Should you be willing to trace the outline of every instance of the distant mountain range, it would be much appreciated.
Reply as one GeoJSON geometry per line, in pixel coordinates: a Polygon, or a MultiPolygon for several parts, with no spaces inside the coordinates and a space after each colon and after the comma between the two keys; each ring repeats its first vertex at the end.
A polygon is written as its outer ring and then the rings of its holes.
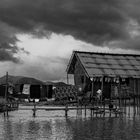
{"type": "MultiPolygon", "coordinates": [[[[8,75],[8,83],[15,84],[13,85],[20,84],[25,84],[40,85],[46,85],[61,86],[68,86],[68,84],[66,84],[63,82],[54,82],[50,81],[44,82],[42,81],[31,77],[17,76],[8,75]]],[[[2,77],[0,79],[0,84],[6,84],[6,75],[2,77]]]]}
{"type": "Polygon", "coordinates": [[[45,82],[47,85],[60,86],[69,86],[69,85],[63,82],[52,82],[49,81],[45,82]]]}

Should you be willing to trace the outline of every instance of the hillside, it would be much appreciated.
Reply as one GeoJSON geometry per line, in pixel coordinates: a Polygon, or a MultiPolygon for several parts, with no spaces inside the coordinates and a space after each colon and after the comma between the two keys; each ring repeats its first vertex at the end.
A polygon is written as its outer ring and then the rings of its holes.
{"type": "MultiPolygon", "coordinates": [[[[8,75],[8,83],[11,83],[16,85],[17,84],[42,84],[40,85],[44,84],[45,84],[45,83],[37,79],[31,77],[17,76],[8,75]]],[[[6,84],[6,76],[4,76],[0,78],[0,84],[6,84]]]]}

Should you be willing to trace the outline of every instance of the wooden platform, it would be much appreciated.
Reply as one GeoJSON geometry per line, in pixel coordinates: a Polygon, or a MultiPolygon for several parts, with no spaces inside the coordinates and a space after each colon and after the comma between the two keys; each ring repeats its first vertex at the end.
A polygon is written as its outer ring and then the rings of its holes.
{"type": "Polygon", "coordinates": [[[86,113],[86,110],[90,110],[92,113],[93,114],[102,114],[100,115],[105,114],[112,113],[112,114],[116,113],[114,114],[119,114],[123,113],[120,109],[114,108],[111,109],[107,106],[91,106],[93,105],[87,106],[68,106],[70,105],[62,106],[38,106],[37,104],[33,104],[30,106],[19,105],[18,108],[14,108],[17,107],[16,105],[12,104],[7,104],[7,106],[4,110],[4,113],[7,112],[7,115],[10,110],[11,112],[11,108],[13,110],[17,109],[15,110],[29,110],[33,111],[33,114],[34,118],[36,115],[36,111],[40,110],[49,111],[61,111],[61,110],[65,112],[65,116],[69,115],[68,114],[68,111],[73,110],[85,110],[86,113]]]}
{"type": "Polygon", "coordinates": [[[68,110],[66,111],[73,110],[91,110],[95,112],[96,113],[105,113],[103,112],[107,113],[109,112],[116,113],[124,113],[119,109],[110,109],[107,107],[103,108],[105,107],[98,107],[94,106],[96,107],[89,106],[85,107],[86,106],[71,107],[65,107],[67,106],[61,107],[44,107],[30,106],[30,108],[19,107],[18,110],[37,110],[35,111],[39,110],[52,111],[59,111],[60,110],[64,111],[68,110]]]}
{"type": "MultiPolygon", "coordinates": [[[[87,108],[83,107],[37,107],[36,105],[35,109],[37,110],[41,110],[52,111],[63,110],[67,110],[65,109],[70,110],[77,110],[90,109],[94,110],[98,109],[95,107],[85,107],[87,108]]],[[[18,110],[30,110],[34,109],[34,107],[26,108],[19,107],[18,110]]]]}

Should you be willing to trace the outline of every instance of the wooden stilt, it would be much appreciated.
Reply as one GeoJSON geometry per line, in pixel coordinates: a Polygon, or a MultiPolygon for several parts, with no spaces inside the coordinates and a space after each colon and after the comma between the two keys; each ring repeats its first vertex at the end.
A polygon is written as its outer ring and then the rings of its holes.
{"type": "Polygon", "coordinates": [[[109,113],[109,117],[111,117],[111,109],[109,110],[110,112],[109,113]]]}
{"type": "Polygon", "coordinates": [[[7,118],[9,116],[8,111],[8,106],[7,104],[6,112],[7,118]]]}
{"type": "Polygon", "coordinates": [[[138,95],[138,114],[140,114],[140,95],[138,95]]]}
{"type": "Polygon", "coordinates": [[[5,116],[5,110],[4,112],[4,118],[5,116]]]}
{"type": "Polygon", "coordinates": [[[36,109],[35,98],[34,100],[34,104],[33,113],[33,117],[36,117],[36,109]]]}
{"type": "Polygon", "coordinates": [[[101,87],[102,94],[101,97],[101,102],[103,99],[103,92],[104,80],[104,76],[102,76],[102,80],[101,87]]]}
{"type": "Polygon", "coordinates": [[[138,93],[137,95],[137,115],[139,110],[138,107],[138,93]]]}
{"type": "Polygon", "coordinates": [[[96,118],[97,116],[98,108],[96,111],[96,118]]]}
{"type": "Polygon", "coordinates": [[[85,106],[85,118],[86,116],[86,104],[85,106]]]}
{"type": "Polygon", "coordinates": [[[36,115],[36,112],[34,107],[33,112],[33,117],[37,116],[36,115]]]}
{"type": "Polygon", "coordinates": [[[120,108],[122,104],[122,100],[121,95],[122,97],[121,92],[121,86],[120,77],[119,80],[119,84],[118,82],[119,91],[118,89],[119,93],[119,108],[120,108]]]}
{"type": "Polygon", "coordinates": [[[127,111],[128,113],[127,108],[127,99],[125,99],[125,114],[127,117],[127,111]]]}
{"type": "Polygon", "coordinates": [[[8,100],[7,99],[8,87],[8,72],[6,72],[6,83],[5,87],[6,85],[5,92],[5,103],[4,116],[6,116],[7,115],[8,117],[8,110],[7,106],[8,100]]]}
{"type": "Polygon", "coordinates": [[[118,98],[119,104],[119,109],[120,107],[120,103],[121,105],[120,101],[120,97],[118,98]]]}
{"type": "Polygon", "coordinates": [[[103,108],[104,112],[103,113],[104,118],[105,116],[105,102],[104,100],[103,108]]]}
{"type": "Polygon", "coordinates": [[[131,103],[130,105],[131,101],[130,103],[131,99],[129,97],[129,108],[128,115],[130,118],[130,109],[131,103]]]}
{"type": "Polygon", "coordinates": [[[115,117],[117,117],[117,112],[115,112],[115,117]]]}
{"type": "Polygon", "coordinates": [[[95,110],[93,109],[92,111],[94,112],[92,113],[94,118],[94,114],[95,110]]]}
{"type": "Polygon", "coordinates": [[[90,101],[92,102],[93,100],[94,88],[94,82],[93,77],[89,80],[91,80],[91,85],[92,83],[91,88],[91,94],[90,99],[91,97],[90,101]]]}
{"type": "Polygon", "coordinates": [[[65,117],[69,116],[68,115],[68,105],[66,103],[65,110],[65,117]]]}
{"type": "Polygon", "coordinates": [[[127,112],[127,110],[126,105],[127,107],[126,102],[127,101],[126,96],[124,100],[125,108],[125,116],[127,112]]]}
{"type": "Polygon", "coordinates": [[[135,99],[136,91],[136,87],[135,82],[136,82],[134,78],[134,97],[133,102],[134,100],[133,104],[134,102],[134,117],[136,113],[135,106],[136,104],[135,99]]]}
{"type": "Polygon", "coordinates": [[[91,118],[93,114],[92,113],[92,109],[90,109],[90,110],[91,118]]]}

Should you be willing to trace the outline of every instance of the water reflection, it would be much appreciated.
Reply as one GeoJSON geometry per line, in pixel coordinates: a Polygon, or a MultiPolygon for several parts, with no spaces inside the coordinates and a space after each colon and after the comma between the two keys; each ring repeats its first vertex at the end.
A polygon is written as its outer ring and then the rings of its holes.
{"type": "Polygon", "coordinates": [[[140,139],[140,116],[138,115],[134,117],[132,116],[115,117],[90,117],[90,112],[87,111],[87,116],[83,115],[84,113],[80,112],[80,113],[75,111],[69,112],[69,117],[67,118],[64,117],[64,112],[47,112],[41,111],[39,112],[37,117],[35,118],[32,117],[32,112],[28,111],[26,113],[22,111],[16,111],[14,112],[10,112],[10,116],[8,118],[4,118],[2,114],[0,114],[0,140],[94,140],[122,140],[129,140],[136,139],[134,140],[140,139]]]}

